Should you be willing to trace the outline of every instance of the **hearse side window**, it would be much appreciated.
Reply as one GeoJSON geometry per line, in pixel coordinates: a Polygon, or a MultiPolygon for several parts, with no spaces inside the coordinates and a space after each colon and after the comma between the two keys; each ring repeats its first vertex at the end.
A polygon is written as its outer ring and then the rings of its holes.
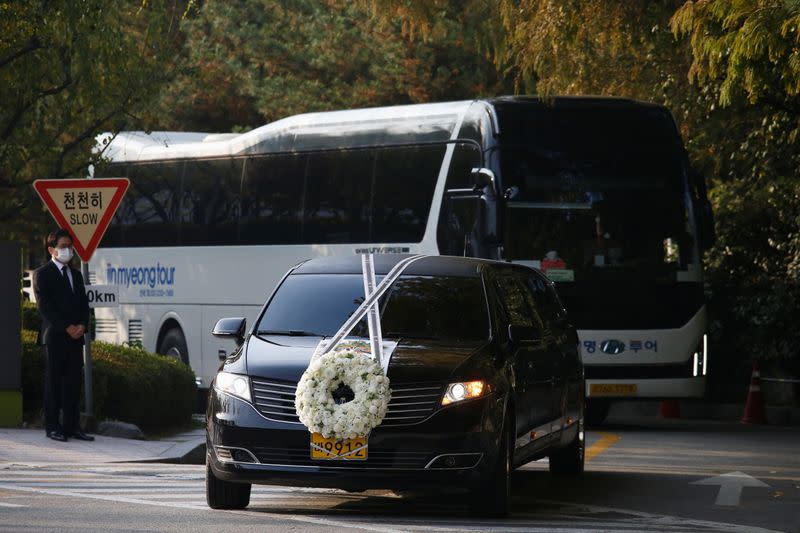
{"type": "Polygon", "coordinates": [[[511,324],[529,327],[534,327],[542,331],[544,324],[539,313],[534,296],[522,276],[518,273],[510,270],[506,270],[496,277],[497,287],[511,324]]]}
{"type": "Polygon", "coordinates": [[[242,170],[242,159],[216,159],[214,160],[190,160],[186,162],[186,167],[180,213],[181,227],[181,244],[186,245],[223,245],[236,243],[240,210],[240,189],[242,170]]]}
{"type": "Polygon", "coordinates": [[[266,244],[291,244],[300,242],[301,219],[300,214],[303,186],[303,178],[306,166],[306,156],[297,154],[281,154],[248,157],[245,163],[240,224],[240,243],[245,245],[266,244]]]}
{"type": "Polygon", "coordinates": [[[180,162],[157,163],[133,166],[129,170],[130,186],[118,209],[115,219],[117,223],[123,225],[123,237],[125,246],[176,246],[179,242],[179,212],[181,193],[181,180],[184,163],[180,162]]]}

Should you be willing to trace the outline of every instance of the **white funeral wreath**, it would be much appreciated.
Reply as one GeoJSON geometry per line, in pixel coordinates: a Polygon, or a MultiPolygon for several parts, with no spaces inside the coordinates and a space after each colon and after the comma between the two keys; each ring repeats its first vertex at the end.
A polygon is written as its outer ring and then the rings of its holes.
{"type": "Polygon", "coordinates": [[[295,408],[301,422],[313,433],[319,433],[328,438],[353,438],[366,435],[374,428],[380,424],[386,414],[391,394],[389,380],[385,375],[380,364],[367,355],[350,350],[334,350],[314,360],[303,374],[298,384],[295,399],[295,408]],[[345,403],[337,404],[332,394],[342,384],[348,387],[354,392],[354,399],[345,403]]]}

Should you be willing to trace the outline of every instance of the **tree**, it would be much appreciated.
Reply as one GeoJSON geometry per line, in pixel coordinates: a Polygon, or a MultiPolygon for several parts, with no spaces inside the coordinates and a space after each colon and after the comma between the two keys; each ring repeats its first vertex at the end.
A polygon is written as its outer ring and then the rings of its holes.
{"type": "Polygon", "coordinates": [[[43,232],[50,222],[30,185],[35,178],[85,177],[88,166],[101,156],[93,151],[97,133],[147,125],[148,115],[132,116],[131,109],[141,109],[168,77],[170,52],[182,7],[167,0],[142,2],[133,0],[112,5],[98,0],[66,1],[31,0],[24,2],[0,2],[0,225],[0,237],[28,241],[35,232],[43,232]]]}
{"type": "Polygon", "coordinates": [[[717,215],[719,242],[708,256],[712,286],[716,298],[722,300],[718,315],[730,337],[730,348],[745,350],[752,357],[779,360],[795,374],[800,373],[800,334],[795,326],[800,320],[800,143],[800,33],[800,2],[777,0],[711,0],[703,2],[687,2],[674,15],[672,27],[677,35],[687,37],[691,45],[693,60],[688,76],[694,84],[710,88],[717,97],[717,105],[741,111],[728,122],[735,135],[720,131],[717,140],[724,149],[717,163],[712,198],[717,215]]]}
{"type": "Polygon", "coordinates": [[[207,2],[192,13],[181,26],[186,35],[181,74],[163,95],[162,103],[168,126],[183,129],[225,131],[255,127],[295,113],[468,98],[505,90],[507,80],[497,74],[490,58],[475,51],[475,46],[458,21],[442,16],[437,17],[435,36],[427,40],[405,38],[402,21],[395,17],[377,20],[365,8],[346,2],[335,3],[322,0],[299,0],[292,2],[276,2],[265,0],[238,0],[230,2],[207,2]]]}

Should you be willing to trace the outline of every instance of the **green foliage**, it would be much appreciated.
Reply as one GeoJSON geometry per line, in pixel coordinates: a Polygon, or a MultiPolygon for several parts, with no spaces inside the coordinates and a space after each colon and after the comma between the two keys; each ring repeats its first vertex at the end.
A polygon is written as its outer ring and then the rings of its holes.
{"type": "Polygon", "coordinates": [[[34,332],[38,332],[41,328],[42,319],[37,307],[35,304],[27,300],[23,300],[21,305],[22,315],[22,329],[34,332]]]}
{"type": "Polygon", "coordinates": [[[88,165],[100,156],[92,152],[97,133],[130,128],[141,123],[129,113],[152,97],[166,78],[170,50],[181,10],[168,0],[146,2],[131,0],[113,4],[97,0],[59,1],[30,0],[23,2],[0,2],[0,237],[36,242],[31,234],[44,232],[50,221],[30,184],[36,178],[85,177],[88,165]]]}
{"type": "MultiPolygon", "coordinates": [[[[173,427],[188,424],[196,401],[196,387],[192,371],[186,366],[174,360],[138,349],[93,341],[92,348],[93,372],[94,412],[98,419],[111,418],[133,423],[146,430],[173,427]]],[[[37,333],[23,330],[22,382],[23,386],[23,408],[26,413],[37,413],[42,406],[44,366],[42,347],[35,344],[37,333]]]]}
{"type": "Polygon", "coordinates": [[[767,99],[774,99],[777,103],[800,94],[800,4],[795,0],[713,0],[703,2],[687,2],[674,14],[672,26],[677,35],[689,35],[693,56],[693,63],[689,72],[689,77],[701,84],[721,82],[719,94],[720,102],[728,106],[743,93],[751,104],[767,99]]]}
{"type": "Polygon", "coordinates": [[[207,2],[181,24],[186,37],[182,56],[184,68],[161,98],[167,126],[224,131],[254,127],[294,114],[315,111],[470,98],[480,94],[493,94],[504,89],[503,80],[487,57],[478,53],[459,21],[438,14],[430,40],[411,40],[404,36],[402,23],[394,17],[379,24],[366,9],[344,2],[335,4],[321,0],[300,0],[293,2],[276,2],[265,0],[239,0],[231,2],[207,2]]]}

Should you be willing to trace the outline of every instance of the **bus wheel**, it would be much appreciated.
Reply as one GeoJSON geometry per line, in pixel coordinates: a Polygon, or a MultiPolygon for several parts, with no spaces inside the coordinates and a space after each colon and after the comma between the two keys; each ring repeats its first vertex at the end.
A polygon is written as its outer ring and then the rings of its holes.
{"type": "Polygon", "coordinates": [[[180,328],[172,328],[164,335],[158,349],[158,353],[175,359],[187,365],[189,364],[188,354],[188,350],[184,334],[180,328]]]}
{"type": "Polygon", "coordinates": [[[591,427],[594,427],[602,424],[606,419],[609,413],[610,407],[610,401],[606,399],[586,399],[586,424],[591,427]]]}

